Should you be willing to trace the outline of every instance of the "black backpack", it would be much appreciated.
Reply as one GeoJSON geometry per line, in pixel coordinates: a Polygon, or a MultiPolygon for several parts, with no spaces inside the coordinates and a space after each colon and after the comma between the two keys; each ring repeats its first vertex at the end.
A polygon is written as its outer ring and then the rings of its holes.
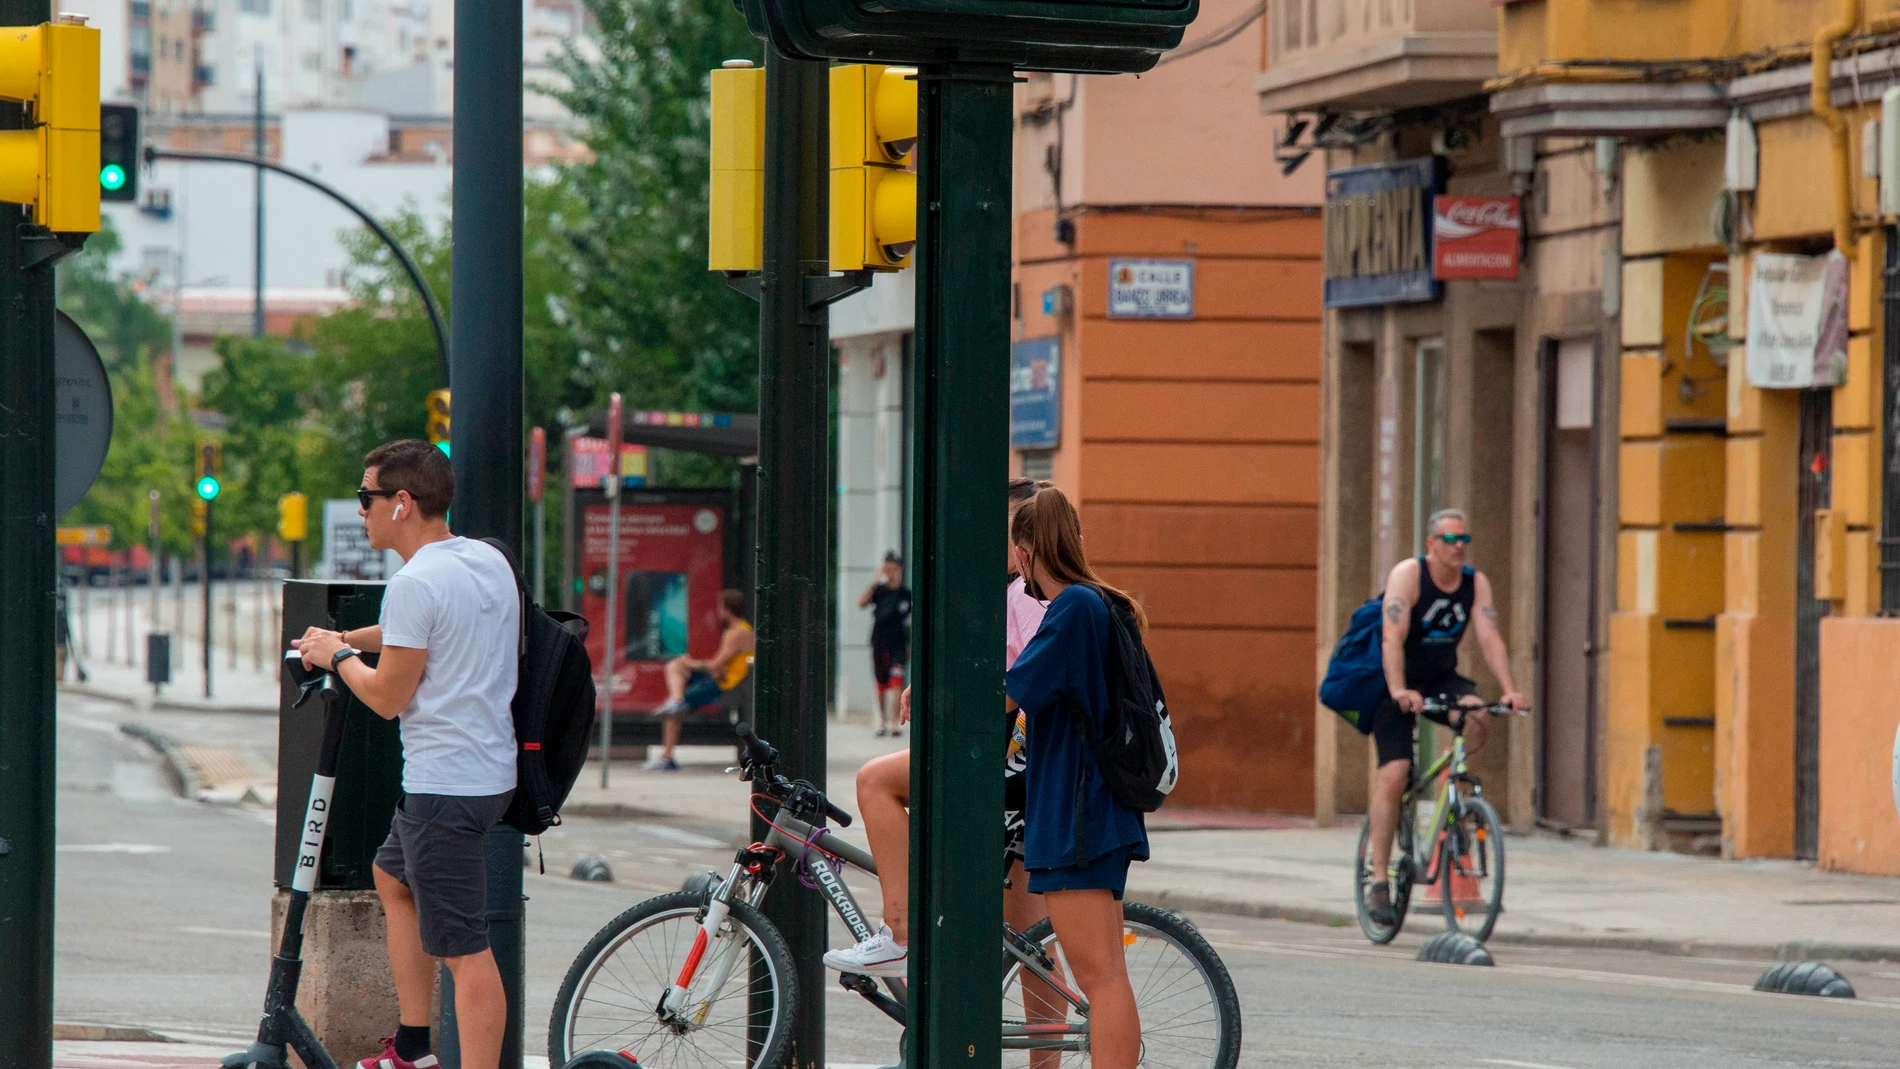
{"type": "Polygon", "coordinates": [[[1129,607],[1120,599],[1098,587],[1093,587],[1110,612],[1109,647],[1105,665],[1109,707],[1103,734],[1090,740],[1097,763],[1112,795],[1123,804],[1144,813],[1157,811],[1178,782],[1179,769],[1175,740],[1160,681],[1129,607]]]}
{"type": "Polygon", "coordinates": [[[519,675],[511,710],[517,742],[517,786],[502,822],[533,836],[561,823],[559,811],[583,768],[596,722],[597,695],[591,661],[583,643],[590,627],[584,617],[560,610],[546,611],[534,602],[512,553],[499,539],[487,538],[481,540],[498,550],[508,562],[516,578],[520,602],[519,675]]]}

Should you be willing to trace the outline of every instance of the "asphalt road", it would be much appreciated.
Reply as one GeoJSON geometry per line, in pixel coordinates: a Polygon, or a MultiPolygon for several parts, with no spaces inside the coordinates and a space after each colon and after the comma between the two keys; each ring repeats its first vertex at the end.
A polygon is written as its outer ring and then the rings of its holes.
{"type": "MultiPolygon", "coordinates": [[[[1244,1006],[1243,1066],[1516,1067],[1520,1069],[1749,1069],[1774,1066],[1890,1067],[1900,1019],[1900,966],[1839,962],[1863,997],[1853,1002],[1757,994],[1748,989],[1766,963],[1605,951],[1499,946],[1496,969],[1438,966],[1413,962],[1417,944],[1437,926],[1425,917],[1392,948],[1370,948],[1356,931],[1204,914],[1194,918],[1230,967],[1244,1006]]],[[[254,1027],[267,965],[271,814],[264,809],[210,807],[173,798],[145,744],[117,733],[125,707],[68,696],[61,703],[57,1008],[62,1021],[114,1023],[237,1039],[254,1027]]],[[[572,956],[598,927],[626,906],[730,859],[726,832],[713,825],[577,819],[543,837],[548,874],[529,873],[528,1051],[543,1052],[547,1011],[572,956]],[[581,883],[565,878],[574,860],[587,853],[605,857],[615,870],[615,883],[581,883]]],[[[872,1066],[893,1060],[898,1030],[856,997],[833,988],[826,995],[831,1065],[872,1066]]],[[[270,718],[233,716],[196,722],[193,735],[212,730],[233,747],[268,745],[270,718]]]]}

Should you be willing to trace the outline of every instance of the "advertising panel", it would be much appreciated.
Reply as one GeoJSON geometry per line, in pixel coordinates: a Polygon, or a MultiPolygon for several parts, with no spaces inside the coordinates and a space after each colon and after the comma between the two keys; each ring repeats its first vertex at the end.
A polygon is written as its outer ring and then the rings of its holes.
{"type": "MultiPolygon", "coordinates": [[[[570,469],[568,476],[573,487],[591,489],[600,487],[602,479],[610,473],[607,457],[609,445],[607,439],[581,436],[571,440],[570,469]]],[[[621,444],[621,471],[623,488],[644,487],[648,473],[646,447],[642,445],[621,444]]]]}
{"type": "MultiPolygon", "coordinates": [[[[613,707],[616,712],[646,712],[665,701],[664,662],[681,654],[709,657],[718,645],[717,594],[725,584],[727,505],[711,501],[679,500],[684,495],[640,494],[621,499],[619,619],[615,629],[618,646],[613,707]]],[[[608,575],[609,505],[597,500],[582,505],[583,527],[580,542],[580,611],[589,621],[588,649],[597,667],[605,663],[605,618],[608,575]]]]}
{"type": "Polygon", "coordinates": [[[1518,277],[1521,230],[1520,203],[1516,197],[1467,197],[1439,196],[1434,198],[1432,224],[1434,278],[1442,280],[1513,280],[1518,277]]]}
{"type": "Polygon", "coordinates": [[[1060,340],[1050,337],[1014,342],[1011,347],[1011,448],[1054,448],[1060,443],[1060,340]]]}
{"type": "Polygon", "coordinates": [[[1327,308],[1431,300],[1439,297],[1441,288],[1433,276],[1429,203],[1442,188],[1444,171],[1440,158],[1427,157],[1393,163],[1364,166],[1328,172],[1324,213],[1324,303],[1327,308]]]}

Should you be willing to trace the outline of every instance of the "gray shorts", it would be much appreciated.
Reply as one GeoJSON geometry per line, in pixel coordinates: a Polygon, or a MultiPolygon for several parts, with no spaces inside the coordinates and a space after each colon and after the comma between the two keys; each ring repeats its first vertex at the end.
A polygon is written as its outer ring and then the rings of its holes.
{"type": "Polygon", "coordinates": [[[486,875],[483,844],[487,831],[496,825],[507,810],[513,791],[491,796],[403,795],[395,811],[389,836],[375,854],[374,865],[407,886],[416,902],[422,946],[427,954],[441,959],[479,953],[489,947],[485,897],[486,875]]]}

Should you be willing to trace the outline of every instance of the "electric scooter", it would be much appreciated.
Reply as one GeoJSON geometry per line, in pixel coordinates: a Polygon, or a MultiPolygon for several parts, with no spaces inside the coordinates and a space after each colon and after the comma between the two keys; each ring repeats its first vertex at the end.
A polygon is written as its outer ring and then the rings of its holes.
{"type": "Polygon", "coordinates": [[[348,699],[348,689],[334,673],[320,668],[306,667],[299,652],[289,651],[282,666],[301,690],[293,708],[301,708],[313,693],[320,694],[324,709],[324,727],[321,748],[311,788],[279,948],[273,959],[257,1039],[247,1050],[221,1059],[225,1069],[287,1069],[286,1049],[295,1051],[307,1069],[337,1069],[337,1064],[295,1006],[300,977],[305,914],[315,880],[327,829],[348,699]]]}

